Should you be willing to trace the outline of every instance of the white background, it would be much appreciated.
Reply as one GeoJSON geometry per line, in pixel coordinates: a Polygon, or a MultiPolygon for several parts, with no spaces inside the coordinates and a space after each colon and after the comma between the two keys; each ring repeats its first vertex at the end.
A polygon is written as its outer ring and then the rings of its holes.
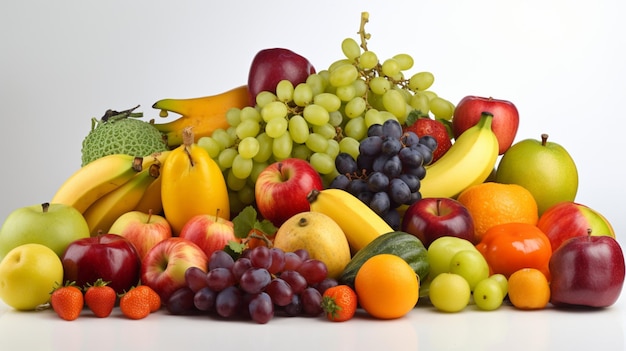
{"type": "MultiPolygon", "coordinates": [[[[519,108],[521,121],[516,141],[549,133],[550,139],[563,145],[576,161],[581,178],[577,201],[600,211],[613,223],[620,243],[626,243],[626,228],[622,201],[626,197],[622,106],[626,97],[626,25],[623,20],[626,4],[622,1],[503,1],[499,0],[455,1],[284,1],[101,1],[32,1],[4,1],[0,7],[0,149],[2,153],[0,192],[0,221],[18,207],[49,201],[59,184],[80,166],[81,141],[91,128],[91,117],[100,117],[107,108],[121,110],[140,104],[146,118],[160,118],[151,105],[159,99],[196,97],[215,94],[245,83],[250,62],[257,51],[271,47],[287,47],[307,57],[320,70],[341,57],[340,42],[344,37],[356,37],[361,11],[370,11],[370,22],[365,29],[373,35],[368,47],[384,59],[400,52],[413,55],[416,62],[413,72],[428,70],[436,75],[433,91],[455,103],[466,95],[481,95],[510,100],[519,108]]],[[[553,317],[553,312],[534,315],[502,312],[492,314],[432,315],[450,333],[460,333],[446,328],[507,321],[537,327],[548,321],[566,324],[572,319],[553,317]]],[[[590,329],[589,318],[597,318],[619,328],[601,328],[616,349],[623,348],[623,299],[611,310],[579,319],[590,329]]],[[[0,325],[16,327],[39,317],[0,312],[0,325]]],[[[419,335],[407,346],[425,346],[421,331],[436,328],[420,316],[408,320],[424,327],[410,329],[419,335]]],[[[559,332],[538,341],[539,349],[559,345],[559,332]]],[[[275,325],[291,326],[291,321],[270,322],[282,337],[289,338],[290,331],[275,325]]],[[[0,327],[0,340],[10,333],[18,341],[18,335],[0,327]]],[[[79,332],[90,324],[71,324],[79,332]]],[[[504,335],[513,337],[517,330],[507,330],[504,335]]],[[[480,345],[511,346],[487,342],[480,345]]]]}

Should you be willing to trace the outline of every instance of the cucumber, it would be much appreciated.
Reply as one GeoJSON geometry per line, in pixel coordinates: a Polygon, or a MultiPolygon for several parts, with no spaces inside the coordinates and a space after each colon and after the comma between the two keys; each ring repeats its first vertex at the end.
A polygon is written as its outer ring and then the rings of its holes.
{"type": "Polygon", "coordinates": [[[393,254],[399,256],[407,262],[419,277],[420,281],[424,282],[429,272],[430,267],[427,257],[427,250],[421,241],[413,235],[402,231],[394,231],[380,235],[356,253],[351,259],[344,269],[338,280],[340,283],[348,285],[354,288],[354,282],[358,271],[363,264],[370,258],[379,254],[393,254]]]}

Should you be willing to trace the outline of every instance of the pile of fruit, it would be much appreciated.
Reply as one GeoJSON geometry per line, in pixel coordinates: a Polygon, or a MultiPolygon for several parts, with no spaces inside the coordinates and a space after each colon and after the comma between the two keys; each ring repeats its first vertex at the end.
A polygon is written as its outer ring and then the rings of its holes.
{"type": "Polygon", "coordinates": [[[398,319],[418,307],[418,299],[440,311],[459,312],[470,306],[483,310],[496,310],[505,303],[522,310],[569,306],[608,307],[618,300],[625,278],[624,255],[607,218],[575,200],[578,187],[577,167],[566,149],[542,135],[541,140],[527,139],[515,143],[519,122],[518,110],[510,101],[468,95],[455,105],[430,90],[435,78],[430,72],[407,73],[415,66],[412,56],[402,53],[381,61],[367,45],[370,34],[365,32],[368,14],[362,13],[359,41],[349,38],[340,43],[344,56],[321,71],[299,54],[280,48],[262,50],[252,59],[248,83],[216,95],[187,99],[161,99],[152,106],[165,118],[171,112],[182,115],[166,123],[142,120],[143,114],[130,110],[108,112],[92,126],[82,145],[82,166],[66,179],[49,202],[17,209],[7,217],[0,230],[0,299],[17,310],[54,309],[62,319],[75,320],[88,308],[98,317],[108,317],[117,305],[126,317],[139,320],[162,308],[172,315],[203,314],[218,319],[242,318],[265,324],[276,315],[318,317],[339,321],[350,320],[359,309],[378,319],[398,319]]]}

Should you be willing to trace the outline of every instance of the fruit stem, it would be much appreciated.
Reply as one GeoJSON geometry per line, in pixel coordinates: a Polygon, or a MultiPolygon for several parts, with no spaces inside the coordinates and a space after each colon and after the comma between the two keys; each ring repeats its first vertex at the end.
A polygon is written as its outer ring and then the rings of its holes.
{"type": "Polygon", "coordinates": [[[365,26],[367,22],[368,24],[369,18],[369,13],[367,12],[362,12],[361,14],[361,18],[360,27],[358,33],[360,36],[361,42],[360,46],[364,51],[368,51],[367,44],[367,40],[371,38],[371,34],[365,32],[365,26]]]}
{"type": "Polygon", "coordinates": [[[311,203],[315,202],[319,194],[319,190],[315,189],[312,189],[307,196],[307,200],[310,204],[311,203]]]}
{"type": "Polygon", "coordinates": [[[194,162],[191,156],[190,147],[194,142],[194,136],[193,132],[192,127],[188,126],[183,129],[182,134],[184,149],[189,159],[190,163],[192,167],[194,166],[194,162]]]}
{"type": "Polygon", "coordinates": [[[48,212],[50,205],[50,203],[48,202],[42,203],[42,209],[43,213],[44,213],[48,212]]]}
{"type": "Polygon", "coordinates": [[[542,146],[546,146],[548,137],[548,134],[544,133],[542,135],[541,133],[541,137],[542,143],[541,141],[542,146]]]}
{"type": "Polygon", "coordinates": [[[485,111],[481,113],[481,117],[478,123],[477,124],[478,127],[483,128],[487,128],[491,129],[493,114],[489,112],[485,111]]]}

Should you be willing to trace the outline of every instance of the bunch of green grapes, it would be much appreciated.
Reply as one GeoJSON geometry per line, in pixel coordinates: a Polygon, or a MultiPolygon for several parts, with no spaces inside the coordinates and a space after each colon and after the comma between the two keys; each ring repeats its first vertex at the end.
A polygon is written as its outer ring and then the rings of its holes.
{"type": "Polygon", "coordinates": [[[453,104],[429,90],[435,79],[431,72],[418,72],[405,79],[405,73],[413,67],[414,61],[409,54],[399,54],[381,62],[375,53],[366,49],[365,40],[363,35],[363,44],[359,45],[355,39],[347,38],[340,45],[345,57],[334,62],[326,69],[310,75],[305,82],[295,85],[287,80],[279,81],[274,92],[264,91],[257,95],[255,107],[233,108],[227,114],[228,128],[216,130],[210,137],[199,138],[198,144],[206,149],[222,170],[231,196],[231,208],[242,207],[254,203],[254,184],[259,173],[270,163],[292,157],[306,159],[328,184],[338,175],[335,163],[336,156],[341,152],[350,154],[356,159],[359,153],[359,144],[367,135],[368,128],[374,124],[382,124],[389,119],[394,119],[404,125],[410,113],[416,111],[421,115],[450,120],[454,110],[453,104]]]}

